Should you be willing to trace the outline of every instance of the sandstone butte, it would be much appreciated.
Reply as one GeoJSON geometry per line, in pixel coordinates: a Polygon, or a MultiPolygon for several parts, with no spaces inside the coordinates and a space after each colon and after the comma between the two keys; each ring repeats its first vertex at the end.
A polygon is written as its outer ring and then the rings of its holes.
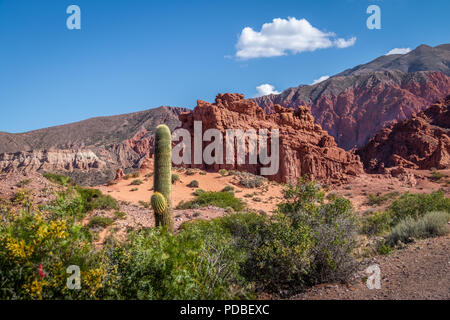
{"type": "MultiPolygon", "coordinates": [[[[192,150],[194,150],[193,141],[194,121],[202,121],[203,133],[208,129],[215,128],[221,131],[225,139],[225,129],[240,129],[244,130],[255,129],[258,133],[258,129],[279,129],[280,144],[279,157],[279,173],[266,178],[279,182],[294,183],[301,177],[306,175],[313,179],[329,182],[335,182],[345,180],[350,175],[357,175],[363,172],[363,168],[358,156],[339,148],[332,137],[316,123],[308,107],[300,106],[294,110],[275,105],[273,114],[268,114],[252,100],[245,99],[243,94],[218,94],[213,104],[198,99],[196,107],[190,112],[180,114],[181,127],[187,129],[192,135],[192,150]]],[[[248,156],[245,165],[216,164],[209,165],[205,164],[197,165],[192,164],[187,166],[201,168],[206,170],[233,169],[248,172],[259,175],[262,164],[248,164],[248,156]]],[[[203,148],[211,142],[203,142],[203,148]]]]}
{"type": "Polygon", "coordinates": [[[409,119],[386,127],[379,132],[369,141],[367,145],[358,151],[364,164],[366,170],[373,173],[385,173],[387,168],[396,167],[416,169],[443,169],[450,166],[450,95],[446,98],[433,104],[427,109],[419,113],[415,114],[409,119]]]}

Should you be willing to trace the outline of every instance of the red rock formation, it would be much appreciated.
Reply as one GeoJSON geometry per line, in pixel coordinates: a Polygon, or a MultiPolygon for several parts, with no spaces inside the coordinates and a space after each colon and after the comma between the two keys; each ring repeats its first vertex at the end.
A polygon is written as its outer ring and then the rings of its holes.
{"type": "MultiPolygon", "coordinates": [[[[299,177],[307,175],[314,179],[327,181],[343,179],[349,174],[354,175],[362,172],[362,165],[357,156],[338,147],[331,136],[318,125],[314,123],[314,119],[307,107],[299,106],[296,111],[275,105],[273,114],[267,114],[253,101],[244,99],[244,95],[225,93],[217,96],[214,104],[199,100],[196,107],[192,112],[182,114],[178,117],[182,123],[182,128],[188,129],[193,137],[194,121],[202,121],[203,133],[208,129],[215,128],[221,131],[225,138],[225,129],[240,129],[244,130],[255,129],[258,133],[258,129],[279,129],[280,143],[279,169],[278,173],[267,178],[280,182],[296,182],[299,177]]],[[[245,165],[214,164],[190,165],[205,169],[216,170],[223,168],[247,171],[259,175],[262,164],[249,164],[247,160],[245,165]]],[[[204,141],[203,148],[210,143],[204,141]]],[[[248,151],[246,159],[248,160],[248,151]]]]}
{"type": "Polygon", "coordinates": [[[399,123],[386,127],[373,137],[365,147],[358,151],[366,169],[371,172],[384,172],[386,168],[397,166],[405,168],[422,169],[428,169],[433,168],[442,169],[450,166],[450,95],[446,99],[434,104],[424,111],[414,115],[409,119],[399,123]]]}
{"type": "Polygon", "coordinates": [[[313,86],[301,86],[289,89],[278,95],[271,95],[253,99],[268,113],[274,112],[273,105],[277,104],[294,109],[299,105],[309,105],[317,123],[330,134],[334,137],[339,146],[347,150],[356,146],[361,147],[365,145],[371,137],[385,126],[394,123],[407,119],[415,112],[420,112],[432,103],[447,96],[450,91],[450,77],[438,72],[424,72],[406,73],[399,71],[380,71],[372,73],[354,76],[336,76],[313,86]]]}

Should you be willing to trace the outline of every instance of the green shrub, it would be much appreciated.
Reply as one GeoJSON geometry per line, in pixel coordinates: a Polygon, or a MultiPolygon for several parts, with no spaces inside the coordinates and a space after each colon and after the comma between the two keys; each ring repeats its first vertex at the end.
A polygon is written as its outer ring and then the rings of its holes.
{"type": "Polygon", "coordinates": [[[384,242],[379,245],[378,244],[377,250],[378,254],[385,255],[386,255],[392,252],[393,250],[393,248],[387,243],[384,242]]]}
{"type": "Polygon", "coordinates": [[[131,185],[139,185],[143,184],[143,181],[139,179],[137,179],[133,180],[130,184],[131,185]]]}
{"type": "Polygon", "coordinates": [[[124,219],[126,217],[126,213],[125,212],[117,211],[114,214],[115,218],[120,219],[124,219]]]}
{"type": "Polygon", "coordinates": [[[134,192],[139,190],[139,188],[133,188],[129,190],[132,192],[134,192]]]}
{"type": "Polygon", "coordinates": [[[85,213],[96,209],[105,210],[111,209],[112,210],[119,210],[119,205],[115,199],[108,195],[103,195],[100,190],[96,189],[84,188],[76,185],[75,189],[79,194],[82,200],[85,209],[85,213]]]}
{"type": "Polygon", "coordinates": [[[3,216],[3,222],[0,226],[0,299],[96,299],[102,297],[102,288],[106,283],[107,271],[101,256],[95,252],[89,240],[82,231],[81,225],[60,219],[48,219],[39,211],[27,212],[13,215],[9,214],[3,216]],[[66,268],[71,265],[76,265],[81,268],[81,290],[68,290],[66,268]]]}
{"type": "Polygon", "coordinates": [[[219,173],[221,176],[226,176],[228,172],[226,169],[221,169],[220,168],[219,173]]]}
{"type": "Polygon", "coordinates": [[[242,186],[248,188],[258,188],[262,186],[263,184],[267,182],[267,178],[249,173],[247,172],[238,172],[238,171],[234,173],[238,178],[238,184],[242,186]]]}
{"type": "Polygon", "coordinates": [[[129,243],[122,246],[118,245],[109,251],[111,263],[117,269],[119,276],[115,284],[115,298],[124,299],[230,299],[246,297],[245,291],[239,287],[243,279],[239,276],[239,262],[242,258],[240,253],[234,249],[230,240],[230,236],[214,223],[200,223],[192,223],[177,235],[171,234],[164,228],[145,230],[138,234],[132,234],[129,243]]]}
{"type": "Polygon", "coordinates": [[[238,212],[244,210],[244,205],[242,201],[229,192],[203,192],[198,195],[196,199],[186,202],[181,202],[178,206],[179,209],[194,209],[198,207],[204,207],[210,205],[222,208],[230,207],[234,210],[238,212]]]}
{"type": "Polygon", "coordinates": [[[366,204],[372,206],[376,205],[377,206],[384,204],[384,203],[393,198],[398,197],[399,193],[397,192],[393,192],[382,195],[381,194],[381,193],[367,195],[367,197],[368,199],[366,204]]]}
{"type": "Polygon", "coordinates": [[[43,176],[44,177],[50,181],[61,185],[63,186],[74,185],[74,183],[72,179],[66,176],[58,174],[52,173],[44,173],[43,176]]]}
{"type": "Polygon", "coordinates": [[[392,230],[387,239],[387,243],[391,245],[395,245],[399,242],[406,243],[413,241],[415,239],[421,239],[444,235],[449,232],[447,224],[450,219],[450,214],[447,212],[430,212],[417,219],[413,219],[412,217],[407,217],[399,222],[392,230]]]}
{"type": "Polygon", "coordinates": [[[185,174],[188,176],[194,175],[195,174],[195,170],[191,168],[187,168],[189,169],[186,169],[185,174]]]}
{"type": "Polygon", "coordinates": [[[222,192],[234,192],[234,189],[236,189],[232,186],[229,185],[225,186],[222,190],[222,192]]]}
{"type": "Polygon", "coordinates": [[[187,186],[191,188],[198,188],[199,186],[199,182],[196,180],[194,180],[190,182],[187,186]]]}
{"type": "Polygon", "coordinates": [[[178,180],[179,182],[180,178],[178,174],[172,174],[171,179],[172,184],[175,184],[178,180]]]}
{"type": "Polygon", "coordinates": [[[436,181],[438,181],[445,177],[448,177],[445,174],[441,173],[436,170],[433,170],[431,176],[431,180],[436,181]]]}
{"type": "Polygon", "coordinates": [[[362,224],[361,229],[362,233],[370,236],[377,235],[381,235],[385,233],[390,231],[391,223],[391,217],[388,211],[381,211],[365,216],[361,219],[362,224]]]}
{"type": "Polygon", "coordinates": [[[196,196],[199,196],[200,194],[206,192],[202,189],[196,189],[193,194],[196,196]]]}
{"type": "Polygon", "coordinates": [[[392,218],[391,225],[392,227],[408,217],[415,219],[419,218],[428,212],[435,211],[443,211],[450,212],[450,198],[445,197],[443,191],[439,191],[429,194],[416,194],[406,193],[392,203],[388,210],[392,218]]]}
{"type": "Polygon", "coordinates": [[[310,284],[338,281],[344,282],[348,280],[351,275],[356,269],[357,265],[352,254],[353,250],[356,248],[357,220],[352,207],[351,202],[346,199],[337,197],[324,204],[324,192],[316,182],[300,179],[296,186],[288,185],[284,192],[285,202],[279,204],[279,211],[289,217],[292,221],[293,227],[306,226],[311,229],[313,241],[310,260],[311,268],[308,272],[307,282],[310,284]]]}
{"type": "Polygon", "coordinates": [[[11,200],[14,204],[31,205],[33,198],[31,191],[27,189],[21,189],[14,193],[14,194],[11,199],[11,200]]]}
{"type": "Polygon", "coordinates": [[[113,224],[114,222],[112,218],[106,217],[95,216],[89,221],[88,226],[90,228],[100,227],[101,228],[105,228],[113,224]]]}

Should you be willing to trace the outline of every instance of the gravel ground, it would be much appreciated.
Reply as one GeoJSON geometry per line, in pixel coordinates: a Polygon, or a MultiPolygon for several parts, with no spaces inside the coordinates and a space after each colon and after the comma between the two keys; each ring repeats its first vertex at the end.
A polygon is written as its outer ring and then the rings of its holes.
{"type": "Polygon", "coordinates": [[[314,287],[303,293],[293,297],[294,300],[331,300],[335,299],[344,300],[450,300],[450,235],[442,237],[423,240],[409,245],[405,248],[384,256],[379,256],[373,259],[372,263],[379,265],[381,272],[381,289],[368,289],[365,282],[367,275],[362,268],[359,279],[353,285],[327,284],[314,287]]]}

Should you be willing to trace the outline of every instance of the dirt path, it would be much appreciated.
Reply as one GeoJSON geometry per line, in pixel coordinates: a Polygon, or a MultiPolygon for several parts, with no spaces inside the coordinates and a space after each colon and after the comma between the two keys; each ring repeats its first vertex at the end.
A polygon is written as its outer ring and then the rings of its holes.
{"type": "Polygon", "coordinates": [[[367,276],[363,271],[354,285],[340,285],[332,284],[317,286],[303,293],[292,298],[298,300],[346,299],[355,300],[363,300],[370,299],[379,300],[383,299],[394,300],[412,299],[425,300],[450,300],[450,236],[422,240],[408,246],[404,249],[396,251],[386,256],[377,256],[372,263],[378,264],[381,270],[381,289],[368,289],[364,281],[367,276]]]}

